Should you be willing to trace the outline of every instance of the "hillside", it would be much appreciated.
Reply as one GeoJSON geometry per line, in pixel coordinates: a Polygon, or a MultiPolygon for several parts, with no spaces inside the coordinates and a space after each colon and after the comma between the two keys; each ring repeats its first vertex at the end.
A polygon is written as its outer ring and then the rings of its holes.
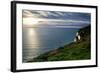
{"type": "Polygon", "coordinates": [[[73,42],[62,47],[60,47],[57,49],[46,53],[42,54],[39,56],[27,62],[38,62],[53,61],[58,61],[73,60],[83,60],[90,59],[91,58],[90,53],[91,55],[90,49],[91,51],[90,46],[90,26],[88,26],[86,27],[81,29],[77,32],[80,34],[81,38],[81,39],[76,42],[73,42]]]}

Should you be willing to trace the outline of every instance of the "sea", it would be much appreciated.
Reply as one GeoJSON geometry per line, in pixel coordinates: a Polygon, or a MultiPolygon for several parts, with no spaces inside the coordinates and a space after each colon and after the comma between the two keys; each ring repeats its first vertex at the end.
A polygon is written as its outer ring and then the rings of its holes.
{"type": "Polygon", "coordinates": [[[41,54],[45,53],[49,51],[54,50],[65,45],[70,43],[73,42],[74,39],[77,31],[80,29],[78,28],[47,28],[49,27],[39,28],[27,27],[23,27],[22,36],[22,61],[25,63],[30,60],[33,59],[41,54]]]}

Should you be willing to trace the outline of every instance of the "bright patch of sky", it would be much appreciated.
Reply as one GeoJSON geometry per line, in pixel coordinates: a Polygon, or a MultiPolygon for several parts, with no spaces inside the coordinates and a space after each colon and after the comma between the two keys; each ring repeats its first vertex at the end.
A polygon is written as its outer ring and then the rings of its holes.
{"type": "Polygon", "coordinates": [[[74,12],[67,12],[53,11],[43,11],[29,10],[23,10],[23,24],[29,26],[30,25],[35,27],[39,26],[44,27],[49,27],[47,26],[51,27],[49,26],[56,27],[67,27],[65,28],[69,27],[67,28],[72,27],[76,28],[74,27],[79,28],[84,27],[90,24],[91,20],[91,14],[90,13],[86,13],[74,12]]]}

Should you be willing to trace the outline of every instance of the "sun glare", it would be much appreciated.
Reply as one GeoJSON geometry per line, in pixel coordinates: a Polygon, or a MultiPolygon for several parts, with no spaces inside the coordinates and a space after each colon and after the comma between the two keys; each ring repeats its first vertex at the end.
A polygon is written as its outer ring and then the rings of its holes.
{"type": "Polygon", "coordinates": [[[38,24],[40,22],[36,19],[31,17],[26,17],[28,18],[23,18],[23,24],[25,25],[29,25],[29,26],[38,24]]]}

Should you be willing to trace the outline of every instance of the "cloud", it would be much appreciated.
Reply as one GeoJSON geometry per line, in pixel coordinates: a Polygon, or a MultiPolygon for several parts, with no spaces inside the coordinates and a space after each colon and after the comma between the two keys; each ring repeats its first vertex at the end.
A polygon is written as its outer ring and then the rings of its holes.
{"type": "Polygon", "coordinates": [[[90,24],[90,19],[91,15],[89,13],[85,13],[71,12],[66,12],[52,11],[41,11],[37,10],[39,11],[35,10],[23,10],[23,18],[27,18],[32,17],[30,18],[34,19],[34,22],[37,22],[37,26],[39,27],[43,26],[41,27],[50,27],[48,26],[53,27],[57,27],[61,28],[59,27],[63,28],[67,27],[65,28],[71,28],[69,27],[76,28],[74,27],[79,28],[86,26],[90,24]]]}
{"type": "Polygon", "coordinates": [[[23,17],[30,17],[37,18],[41,18],[41,15],[39,14],[34,13],[30,10],[23,10],[23,17]]]}
{"type": "Polygon", "coordinates": [[[24,17],[28,17],[41,18],[54,19],[66,19],[70,20],[68,19],[73,20],[81,20],[90,21],[90,14],[89,13],[85,13],[71,12],[66,12],[52,11],[41,11],[37,10],[39,11],[35,10],[25,10],[23,11],[23,15],[24,17]]]}
{"type": "Polygon", "coordinates": [[[56,12],[50,11],[34,11],[33,14],[37,14],[43,17],[50,17],[50,16],[54,17],[57,16],[55,17],[59,16],[56,12]]]}
{"type": "Polygon", "coordinates": [[[48,12],[42,11],[38,11],[36,12],[42,16],[47,17],[48,16],[48,12]]]}
{"type": "Polygon", "coordinates": [[[32,14],[31,12],[27,10],[23,10],[23,17],[29,17],[27,16],[32,17],[33,16],[33,12],[32,14]]]}
{"type": "Polygon", "coordinates": [[[48,16],[49,15],[53,17],[58,17],[59,15],[55,12],[48,12],[48,16]]]}
{"type": "Polygon", "coordinates": [[[58,15],[63,16],[64,16],[64,12],[56,12],[58,15]]]}

